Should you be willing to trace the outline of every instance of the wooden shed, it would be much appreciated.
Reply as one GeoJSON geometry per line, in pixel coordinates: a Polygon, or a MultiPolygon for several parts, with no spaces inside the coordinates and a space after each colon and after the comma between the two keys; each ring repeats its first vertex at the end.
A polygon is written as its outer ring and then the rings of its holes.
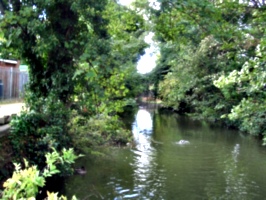
{"type": "Polygon", "coordinates": [[[20,61],[1,59],[0,60],[0,100],[6,99],[10,99],[19,98],[20,96],[19,86],[20,84],[20,71],[19,69],[20,61]]]}

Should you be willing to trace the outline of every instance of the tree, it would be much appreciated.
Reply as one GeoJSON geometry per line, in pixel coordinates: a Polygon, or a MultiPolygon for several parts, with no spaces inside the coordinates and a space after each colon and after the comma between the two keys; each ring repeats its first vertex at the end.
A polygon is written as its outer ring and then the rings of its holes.
{"type": "MultiPolygon", "coordinates": [[[[263,1],[245,1],[241,3],[234,1],[195,1],[191,0],[183,2],[163,0],[161,3],[161,9],[153,11],[152,19],[155,25],[154,28],[157,39],[160,43],[161,55],[157,67],[154,71],[160,90],[160,97],[164,100],[164,104],[181,112],[189,113],[201,118],[206,118],[213,121],[218,121],[223,114],[230,113],[233,107],[239,104],[244,97],[245,99],[248,94],[237,92],[236,85],[231,84],[224,86],[219,86],[220,90],[212,83],[220,77],[227,77],[233,70],[240,71],[243,67],[245,62],[257,55],[255,50],[257,45],[261,42],[264,32],[261,25],[265,2],[263,1]]],[[[228,118],[223,118],[228,125],[237,125],[239,123],[228,118]]],[[[222,78],[218,80],[226,80],[222,78]]]]}
{"type": "Polygon", "coordinates": [[[240,70],[235,70],[231,71],[228,75],[223,75],[218,78],[214,83],[216,87],[220,88],[226,98],[230,100],[235,99],[235,95],[239,97],[237,102],[229,112],[225,113],[222,117],[227,118],[236,123],[237,123],[240,130],[244,131],[256,136],[263,136],[264,140],[264,146],[266,144],[265,119],[266,112],[265,101],[266,94],[265,87],[266,77],[265,68],[266,50],[264,46],[266,41],[262,37],[260,45],[257,46],[256,51],[256,55],[245,62],[240,70]]]}
{"type": "MultiPolygon", "coordinates": [[[[86,56],[81,58],[79,67],[74,76],[74,77],[77,82],[75,92],[79,99],[83,101],[84,107],[92,114],[105,112],[114,114],[121,111],[126,102],[124,100],[128,98],[132,98],[140,92],[138,84],[132,84],[132,80],[136,81],[136,64],[138,60],[143,53],[147,45],[144,41],[145,31],[144,20],[141,15],[136,13],[132,10],[118,4],[113,1],[109,1],[104,12],[102,17],[108,20],[107,33],[110,37],[104,42],[106,47],[108,44],[109,52],[101,54],[100,52],[97,53],[95,59],[90,59],[89,63],[86,56]]],[[[89,51],[84,55],[90,55],[89,51]]]]}
{"type": "MultiPolygon", "coordinates": [[[[44,164],[44,154],[52,148],[58,150],[73,145],[72,137],[69,130],[69,125],[77,118],[87,117],[85,121],[89,118],[96,119],[101,113],[110,121],[108,115],[114,116],[126,105],[124,100],[128,97],[130,85],[125,83],[135,76],[133,68],[146,46],[144,40],[144,21],[141,16],[111,0],[97,1],[73,0],[46,1],[38,0],[34,1],[20,0],[10,1],[0,1],[3,9],[0,26],[5,38],[3,45],[9,50],[16,50],[16,54],[29,65],[30,81],[26,100],[31,112],[25,113],[15,119],[12,124],[12,143],[18,158],[25,157],[31,162],[40,166],[44,164]],[[71,112],[73,108],[79,112],[71,112]]],[[[108,129],[109,139],[111,134],[124,135],[116,133],[117,126],[112,126],[115,131],[108,129]]]]}
{"type": "MultiPolygon", "coordinates": [[[[47,98],[52,92],[54,97],[68,105],[76,97],[87,92],[86,98],[89,96],[99,97],[98,102],[103,100],[102,95],[106,100],[108,95],[113,96],[114,92],[107,95],[104,91],[108,91],[106,89],[112,76],[122,76],[121,80],[117,82],[115,88],[114,82],[110,85],[116,90],[121,90],[121,85],[127,76],[130,76],[131,70],[144,52],[146,45],[144,41],[144,20],[141,15],[135,13],[134,11],[120,5],[113,1],[97,1],[88,2],[81,0],[72,1],[64,0],[55,2],[50,0],[44,2],[40,0],[32,2],[20,0],[9,3],[5,1],[1,1],[2,14],[1,27],[6,39],[5,45],[10,49],[16,49],[17,53],[30,66],[30,81],[29,88],[32,93],[38,98],[42,97],[47,98]]],[[[117,91],[118,97],[114,98],[121,98],[121,92],[117,91]]]]}
{"type": "MultiPolygon", "coordinates": [[[[24,58],[30,68],[30,82],[29,86],[31,91],[38,97],[47,97],[51,92],[56,94],[59,99],[65,103],[69,101],[71,94],[73,94],[75,84],[72,78],[74,74],[81,56],[90,48],[92,43],[97,43],[96,39],[100,39],[108,37],[105,27],[107,22],[100,17],[105,7],[106,1],[97,2],[88,2],[80,0],[74,1],[65,0],[59,1],[21,1],[17,0],[9,3],[5,3],[1,0],[1,4],[5,9],[0,13],[5,14],[1,20],[1,27],[7,40],[5,46],[17,49],[22,58],[24,58]]],[[[96,45],[88,57],[93,58],[94,54],[100,51],[107,53],[105,48],[101,45],[96,45]]]]}

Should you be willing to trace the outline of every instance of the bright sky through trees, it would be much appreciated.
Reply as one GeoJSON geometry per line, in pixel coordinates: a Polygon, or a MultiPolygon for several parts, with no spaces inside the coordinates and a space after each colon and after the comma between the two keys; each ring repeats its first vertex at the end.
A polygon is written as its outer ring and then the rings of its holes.
{"type": "Polygon", "coordinates": [[[152,39],[152,38],[154,34],[150,32],[145,38],[145,40],[150,46],[149,48],[145,49],[145,53],[140,59],[138,62],[137,66],[138,72],[142,74],[149,73],[156,65],[156,55],[158,51],[155,44],[154,43],[152,39]]]}
{"type": "Polygon", "coordinates": [[[119,3],[126,6],[130,5],[133,1],[134,0],[119,0],[119,3]]]}
{"type": "MultiPolygon", "coordinates": [[[[145,54],[142,56],[138,62],[137,67],[138,72],[142,74],[148,73],[155,67],[156,63],[156,55],[158,51],[152,39],[153,35],[154,35],[153,33],[149,33],[145,38],[145,40],[149,45],[150,43],[150,47],[145,50],[145,54]]],[[[135,0],[119,0],[120,4],[127,6],[128,6],[135,0]]],[[[155,4],[155,2],[157,1],[150,1],[154,6],[155,4]]]]}

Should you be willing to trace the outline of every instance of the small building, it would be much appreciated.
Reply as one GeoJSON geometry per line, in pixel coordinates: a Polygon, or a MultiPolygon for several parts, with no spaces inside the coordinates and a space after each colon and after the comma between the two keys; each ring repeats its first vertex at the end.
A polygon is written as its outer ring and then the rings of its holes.
{"type": "Polygon", "coordinates": [[[20,64],[20,61],[11,60],[1,59],[0,60],[0,67],[13,68],[19,68],[20,64]]]}
{"type": "Polygon", "coordinates": [[[24,86],[25,84],[28,80],[28,73],[26,72],[21,73],[20,70],[20,61],[1,59],[0,60],[0,100],[12,99],[16,99],[21,98],[21,95],[24,91],[24,86]],[[27,76],[27,78],[25,78],[25,73],[27,76]]]}

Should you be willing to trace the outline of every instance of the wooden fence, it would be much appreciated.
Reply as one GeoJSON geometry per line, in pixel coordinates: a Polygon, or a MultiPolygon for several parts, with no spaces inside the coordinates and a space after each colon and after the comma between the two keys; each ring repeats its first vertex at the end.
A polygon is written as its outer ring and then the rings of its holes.
{"type": "Polygon", "coordinates": [[[29,77],[28,72],[22,72],[18,69],[20,68],[6,67],[0,67],[0,100],[5,100],[18,99],[23,98],[24,94],[24,90],[25,84],[29,81],[29,77]]]}

